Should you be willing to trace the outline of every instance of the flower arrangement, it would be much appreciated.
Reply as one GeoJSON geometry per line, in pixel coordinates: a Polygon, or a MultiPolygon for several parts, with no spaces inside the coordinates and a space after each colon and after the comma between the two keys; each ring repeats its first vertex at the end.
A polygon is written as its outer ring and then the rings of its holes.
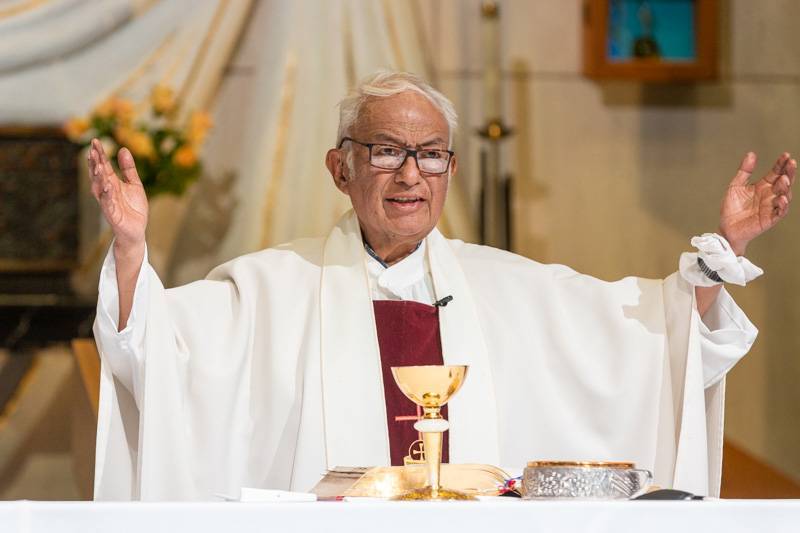
{"type": "Polygon", "coordinates": [[[179,195],[200,176],[203,166],[197,154],[213,122],[206,112],[195,112],[189,118],[185,127],[179,128],[175,123],[176,101],[174,91],[167,86],[158,85],[150,92],[148,121],[141,120],[137,121],[134,103],[126,99],[111,97],[95,108],[88,117],[74,117],[64,125],[64,132],[70,140],[84,147],[89,145],[92,138],[99,138],[114,163],[119,147],[126,146],[134,156],[138,174],[149,198],[164,193],[179,195]]]}

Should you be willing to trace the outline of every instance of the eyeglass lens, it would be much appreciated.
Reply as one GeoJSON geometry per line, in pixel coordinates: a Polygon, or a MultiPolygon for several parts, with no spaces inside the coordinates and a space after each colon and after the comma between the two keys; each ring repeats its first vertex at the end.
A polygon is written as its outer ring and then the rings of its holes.
{"type": "MultiPolygon", "coordinates": [[[[377,167],[389,170],[395,170],[401,167],[407,158],[408,152],[401,148],[388,145],[373,145],[370,155],[371,160],[371,164],[377,167]]],[[[447,151],[435,150],[419,150],[416,155],[416,160],[420,171],[428,173],[438,174],[446,172],[449,162],[450,155],[447,151]]]]}

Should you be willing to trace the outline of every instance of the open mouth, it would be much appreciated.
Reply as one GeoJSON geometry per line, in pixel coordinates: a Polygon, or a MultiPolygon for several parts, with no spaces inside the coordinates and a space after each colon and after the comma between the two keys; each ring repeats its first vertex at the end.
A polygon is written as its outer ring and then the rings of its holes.
{"type": "Polygon", "coordinates": [[[415,196],[413,197],[395,197],[387,198],[387,201],[400,205],[413,205],[426,201],[420,197],[415,196]]]}

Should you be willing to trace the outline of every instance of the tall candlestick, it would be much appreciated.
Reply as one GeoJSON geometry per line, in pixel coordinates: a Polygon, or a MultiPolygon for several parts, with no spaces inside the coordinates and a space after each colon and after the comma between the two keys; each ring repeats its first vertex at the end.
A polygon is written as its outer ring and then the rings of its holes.
{"type": "Polygon", "coordinates": [[[489,141],[481,151],[481,239],[484,244],[506,249],[510,249],[510,182],[502,173],[499,142],[511,132],[503,123],[502,116],[501,65],[499,16],[499,6],[497,0],[484,0],[481,5],[482,22],[481,27],[483,51],[483,81],[484,125],[478,133],[489,141]]]}
{"type": "Polygon", "coordinates": [[[485,0],[481,5],[482,15],[483,56],[484,76],[484,113],[487,121],[500,121],[502,99],[501,98],[500,81],[501,74],[500,67],[499,8],[495,0],[485,0]]]}

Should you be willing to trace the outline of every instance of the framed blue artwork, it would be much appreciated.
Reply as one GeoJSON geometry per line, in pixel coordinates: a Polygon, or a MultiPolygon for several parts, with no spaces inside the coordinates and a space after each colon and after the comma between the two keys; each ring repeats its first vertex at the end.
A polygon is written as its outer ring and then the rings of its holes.
{"type": "Polygon", "coordinates": [[[714,79],[717,71],[718,0],[584,0],[584,44],[584,73],[591,78],[632,79],[644,81],[661,82],[714,79]]]}

